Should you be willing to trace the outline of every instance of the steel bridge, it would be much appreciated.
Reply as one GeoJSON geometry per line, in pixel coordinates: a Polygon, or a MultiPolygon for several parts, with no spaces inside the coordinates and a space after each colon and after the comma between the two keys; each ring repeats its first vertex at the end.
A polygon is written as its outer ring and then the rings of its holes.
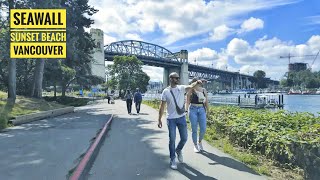
{"type": "MultiPolygon", "coordinates": [[[[124,55],[129,56],[134,55],[146,65],[159,67],[163,67],[165,69],[170,69],[179,70],[186,62],[187,64],[188,77],[199,77],[204,79],[218,81],[224,83],[231,84],[236,84],[235,87],[239,85],[242,87],[249,87],[246,85],[255,83],[255,77],[237,72],[233,72],[216,69],[187,63],[188,61],[188,55],[186,50],[181,50],[180,52],[174,53],[163,47],[158,45],[141,41],[133,40],[127,40],[123,41],[114,42],[106,46],[104,52],[106,61],[113,61],[113,56],[122,56],[124,55]]],[[[266,78],[267,84],[277,84],[280,82],[266,78]]]]}

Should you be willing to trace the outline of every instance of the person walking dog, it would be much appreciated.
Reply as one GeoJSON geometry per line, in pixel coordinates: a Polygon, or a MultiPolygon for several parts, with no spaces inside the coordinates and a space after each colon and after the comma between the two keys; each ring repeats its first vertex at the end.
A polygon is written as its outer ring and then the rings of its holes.
{"type": "Polygon", "coordinates": [[[196,87],[197,84],[203,84],[200,80],[195,82],[190,85],[178,85],[180,79],[179,75],[175,72],[174,72],[169,75],[170,82],[170,86],[163,90],[161,98],[161,102],[159,111],[158,126],[160,128],[162,128],[162,120],[161,120],[164,110],[165,105],[167,105],[167,124],[169,132],[169,141],[170,163],[170,167],[173,169],[177,169],[177,165],[175,160],[176,154],[178,159],[180,163],[184,163],[183,162],[182,150],[187,140],[188,135],[187,132],[187,124],[185,116],[186,112],[185,107],[185,93],[190,90],[196,87]],[[176,127],[178,128],[180,136],[180,141],[177,147],[175,146],[176,134],[176,127]]]}
{"type": "MultiPolygon", "coordinates": [[[[209,106],[208,101],[208,97],[206,89],[200,86],[202,85],[198,84],[197,84],[195,88],[191,90],[187,93],[187,107],[189,107],[189,119],[191,123],[192,131],[192,138],[194,146],[194,152],[198,153],[199,152],[203,150],[202,140],[204,137],[206,130],[206,122],[208,111],[209,106]],[[199,139],[197,139],[198,133],[198,125],[200,126],[199,139]]],[[[192,81],[192,83],[197,81],[199,79],[195,77],[192,81]]]]}

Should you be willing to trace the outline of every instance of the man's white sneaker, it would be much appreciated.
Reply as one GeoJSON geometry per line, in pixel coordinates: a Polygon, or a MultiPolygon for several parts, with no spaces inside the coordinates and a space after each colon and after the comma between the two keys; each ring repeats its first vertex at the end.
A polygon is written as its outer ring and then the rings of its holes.
{"type": "Polygon", "coordinates": [[[198,147],[199,151],[203,151],[203,149],[202,142],[200,143],[198,143],[198,147]]]}
{"type": "Polygon", "coordinates": [[[194,152],[199,153],[200,152],[198,146],[199,145],[194,145],[194,152]]]}
{"type": "Polygon", "coordinates": [[[180,163],[183,163],[183,156],[181,151],[177,152],[179,151],[175,152],[177,153],[177,157],[180,163]]]}
{"type": "Polygon", "coordinates": [[[176,160],[172,160],[171,159],[170,164],[171,169],[177,170],[177,165],[175,161],[176,160]]]}

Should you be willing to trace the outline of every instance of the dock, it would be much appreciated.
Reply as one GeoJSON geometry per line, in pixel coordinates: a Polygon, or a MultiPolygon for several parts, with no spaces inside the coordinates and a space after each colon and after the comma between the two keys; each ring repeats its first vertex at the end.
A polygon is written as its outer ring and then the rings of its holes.
{"type": "MultiPolygon", "coordinates": [[[[268,108],[283,108],[284,106],[283,98],[283,94],[273,94],[269,93],[271,94],[261,94],[239,95],[225,95],[221,96],[213,95],[208,96],[209,104],[216,105],[229,105],[238,106],[242,108],[251,108],[255,109],[268,108]]],[[[144,94],[143,99],[146,100],[161,100],[161,94],[144,94]]]]}

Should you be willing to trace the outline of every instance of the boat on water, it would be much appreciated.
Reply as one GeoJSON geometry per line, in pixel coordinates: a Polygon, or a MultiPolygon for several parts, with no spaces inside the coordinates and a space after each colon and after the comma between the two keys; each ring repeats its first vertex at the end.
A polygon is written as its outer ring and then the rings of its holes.
{"type": "Polygon", "coordinates": [[[290,95],[298,94],[302,94],[301,90],[298,90],[290,89],[287,94],[290,95]]]}
{"type": "Polygon", "coordinates": [[[232,94],[257,94],[257,90],[253,88],[249,89],[240,89],[232,91],[232,94]]]}
{"type": "Polygon", "coordinates": [[[231,94],[233,92],[226,90],[222,90],[220,91],[219,91],[215,94],[231,94]]]}
{"type": "Polygon", "coordinates": [[[296,90],[290,89],[287,94],[290,95],[320,95],[320,89],[316,90],[318,91],[304,90],[296,90]]]}

